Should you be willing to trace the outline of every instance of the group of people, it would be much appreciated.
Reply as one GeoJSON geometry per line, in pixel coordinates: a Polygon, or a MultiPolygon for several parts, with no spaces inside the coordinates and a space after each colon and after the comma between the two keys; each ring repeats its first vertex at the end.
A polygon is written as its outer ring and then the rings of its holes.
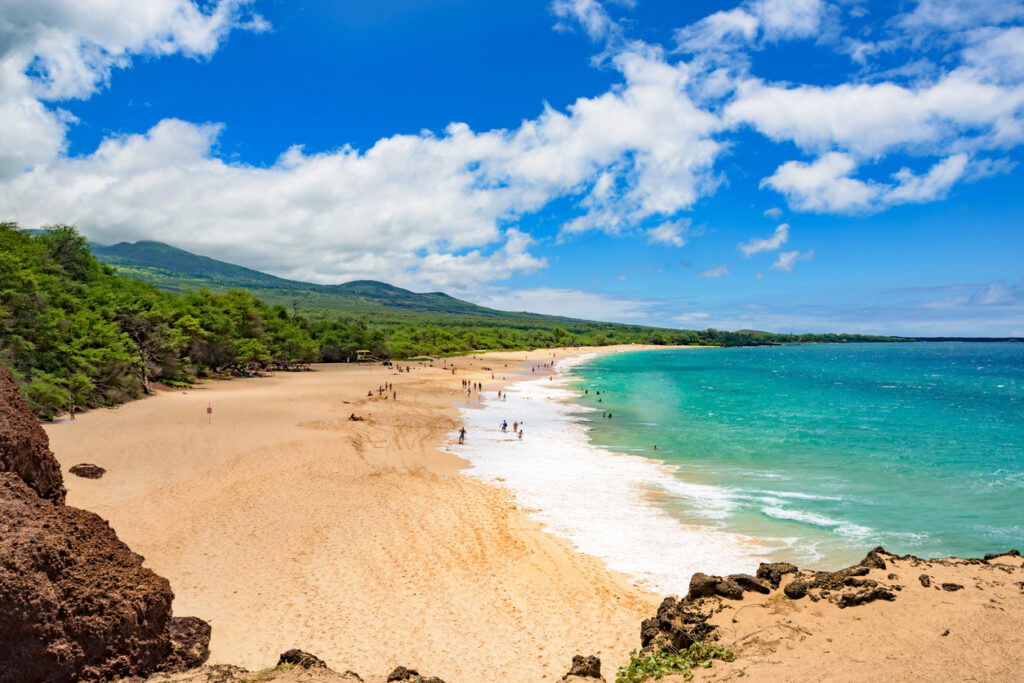
{"type": "MultiPolygon", "coordinates": [[[[383,385],[380,385],[377,390],[378,396],[387,399],[390,392],[392,400],[397,400],[397,393],[394,389],[392,383],[387,382],[383,385]]],[[[367,392],[367,397],[373,397],[373,391],[372,389],[367,392]]]]}
{"type": "MultiPolygon", "coordinates": [[[[513,434],[516,434],[516,438],[521,439],[523,438],[523,431],[522,426],[525,422],[514,421],[512,426],[512,430],[513,434]]],[[[508,429],[508,425],[507,420],[503,420],[500,426],[502,432],[507,433],[508,429]]]]}

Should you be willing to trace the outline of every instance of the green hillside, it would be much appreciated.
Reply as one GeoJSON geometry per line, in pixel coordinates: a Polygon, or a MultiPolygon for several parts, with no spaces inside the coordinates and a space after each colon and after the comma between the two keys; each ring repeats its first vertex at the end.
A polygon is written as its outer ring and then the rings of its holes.
{"type": "Polygon", "coordinates": [[[460,300],[440,292],[418,293],[378,281],[362,280],[335,285],[321,285],[285,279],[189,252],[160,242],[141,241],[133,243],[122,242],[111,246],[93,245],[93,252],[98,259],[113,266],[123,275],[143,280],[166,291],[184,292],[205,287],[215,292],[223,292],[233,288],[247,289],[266,303],[282,305],[315,320],[338,316],[372,316],[376,322],[426,320],[455,316],[465,323],[473,319],[484,324],[500,321],[503,325],[514,319],[526,325],[590,324],[589,321],[527,313],[516,313],[491,309],[460,300]]]}

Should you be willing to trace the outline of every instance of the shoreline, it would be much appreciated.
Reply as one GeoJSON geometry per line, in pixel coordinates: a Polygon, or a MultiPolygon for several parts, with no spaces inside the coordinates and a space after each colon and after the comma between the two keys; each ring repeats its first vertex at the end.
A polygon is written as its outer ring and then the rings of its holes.
{"type": "Polygon", "coordinates": [[[412,662],[449,680],[556,680],[573,652],[590,652],[621,662],[635,646],[636,626],[660,600],[548,532],[516,505],[508,492],[463,476],[464,460],[439,449],[456,426],[460,396],[456,380],[477,378],[492,392],[499,382],[480,376],[480,366],[508,362],[512,371],[552,357],[545,351],[480,354],[404,365],[416,368],[407,373],[380,366],[318,366],[315,372],[207,383],[193,389],[170,391],[108,411],[83,412],[76,422],[44,425],[64,470],[71,504],[101,514],[152,569],[172,581],[176,612],[206,618],[213,627],[210,663],[231,663],[258,670],[290,646],[315,652],[334,668],[381,674],[398,663],[412,662]],[[108,470],[101,480],[83,480],[67,473],[69,466],[88,461],[108,470]],[[383,382],[393,382],[398,400],[365,396],[383,382]],[[351,412],[367,419],[349,422],[351,412]],[[455,377],[442,368],[456,365],[455,377]]]}
{"type": "MultiPolygon", "coordinates": [[[[752,570],[769,555],[760,538],[678,520],[654,501],[661,490],[666,495],[682,486],[697,487],[675,479],[675,467],[647,454],[616,452],[591,443],[588,424],[577,415],[595,410],[575,402],[576,395],[569,370],[604,353],[581,353],[558,359],[550,372],[505,384],[506,402],[489,397],[461,407],[462,421],[470,428],[466,445],[445,449],[470,460],[466,475],[511,492],[522,508],[550,534],[566,540],[575,550],[602,560],[610,570],[627,575],[640,588],[663,595],[685,595],[690,575],[701,570],[724,574],[752,570]],[[524,423],[526,435],[522,440],[497,428],[502,421],[524,423]]],[[[642,349],[617,349],[608,353],[646,350],[642,349]]]]}

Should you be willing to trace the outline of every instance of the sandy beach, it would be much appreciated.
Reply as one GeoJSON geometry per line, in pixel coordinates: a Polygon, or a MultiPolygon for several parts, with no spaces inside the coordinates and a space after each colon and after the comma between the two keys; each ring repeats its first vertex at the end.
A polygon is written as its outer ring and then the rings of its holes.
{"type": "Polygon", "coordinates": [[[379,677],[401,662],[452,681],[555,680],[565,672],[573,653],[596,654],[613,666],[637,646],[638,623],[651,614],[662,596],[644,592],[542,530],[514,505],[509,493],[461,475],[462,459],[440,451],[457,427],[462,380],[483,381],[487,392],[498,391],[502,373],[511,381],[527,374],[515,369],[567,357],[565,350],[489,354],[412,364],[408,373],[377,365],[319,365],[311,372],[202,383],[189,390],[172,390],[110,410],[96,410],[46,428],[64,471],[69,504],[99,513],[153,570],[169,579],[175,594],[174,613],[200,616],[213,626],[210,663],[231,663],[254,669],[272,665],[280,652],[294,646],[319,655],[333,668],[379,677]],[[86,461],[108,470],[101,480],[86,480],[68,474],[68,468],[86,461]],[[391,382],[398,398],[382,398],[375,389],[391,382]]]}

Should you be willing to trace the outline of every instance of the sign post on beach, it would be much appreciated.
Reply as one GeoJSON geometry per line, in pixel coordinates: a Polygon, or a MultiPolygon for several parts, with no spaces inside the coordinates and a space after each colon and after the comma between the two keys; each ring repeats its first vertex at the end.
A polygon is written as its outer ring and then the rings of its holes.
{"type": "Polygon", "coordinates": [[[212,423],[212,403],[207,402],[209,403],[208,404],[206,411],[208,416],[208,424],[212,423]]]}

